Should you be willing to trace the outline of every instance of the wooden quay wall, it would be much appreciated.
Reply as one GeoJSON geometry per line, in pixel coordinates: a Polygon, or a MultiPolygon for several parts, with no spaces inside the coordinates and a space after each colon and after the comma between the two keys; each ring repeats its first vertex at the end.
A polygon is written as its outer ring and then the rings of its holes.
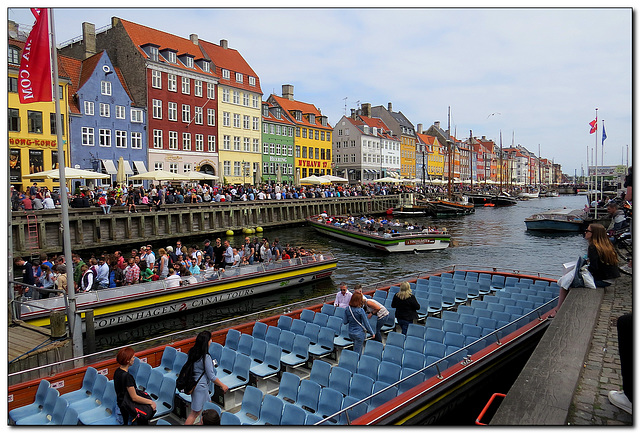
{"type": "MultiPolygon", "coordinates": [[[[331,215],[347,215],[380,214],[397,205],[398,195],[370,196],[332,198],[215,203],[163,205],[160,211],[151,210],[146,206],[137,206],[138,213],[127,213],[126,206],[112,207],[110,214],[104,214],[100,207],[82,208],[70,208],[69,213],[72,251],[80,251],[85,249],[102,248],[144,243],[176,237],[223,234],[228,230],[238,231],[244,228],[269,227],[303,223],[306,217],[326,212],[331,215]]],[[[63,241],[60,209],[54,210],[24,211],[12,212],[12,239],[14,256],[30,256],[37,253],[63,252],[63,241]]]]}

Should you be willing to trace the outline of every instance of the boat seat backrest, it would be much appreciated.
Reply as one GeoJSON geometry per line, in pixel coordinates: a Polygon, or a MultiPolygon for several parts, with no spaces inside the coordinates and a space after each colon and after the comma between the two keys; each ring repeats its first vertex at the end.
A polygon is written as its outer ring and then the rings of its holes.
{"type": "Polygon", "coordinates": [[[391,332],[387,334],[386,346],[387,345],[392,345],[400,347],[404,347],[405,341],[406,338],[404,334],[396,332],[391,332]]]}
{"type": "Polygon", "coordinates": [[[284,330],[280,333],[280,337],[278,342],[278,346],[282,349],[284,353],[288,353],[292,352],[294,340],[296,335],[293,332],[284,330]]]}
{"type": "Polygon", "coordinates": [[[445,344],[433,341],[427,341],[425,344],[425,349],[424,354],[427,356],[432,356],[436,357],[440,360],[444,356],[446,348],[445,344]]]}
{"type": "Polygon", "coordinates": [[[402,368],[400,363],[390,362],[389,360],[380,362],[378,369],[376,380],[381,381],[388,383],[394,383],[398,381],[400,377],[401,368],[402,368]]]}
{"type": "Polygon", "coordinates": [[[334,418],[327,418],[340,411],[343,403],[343,395],[338,391],[327,387],[322,389],[319,397],[317,414],[328,419],[323,425],[328,425],[337,424],[338,420],[338,415],[334,418]]]}
{"type": "Polygon", "coordinates": [[[282,414],[284,407],[284,402],[273,395],[269,394],[265,395],[261,405],[259,414],[259,418],[256,424],[265,425],[281,425],[281,420],[282,414]]]}
{"type": "MultiPolygon", "coordinates": [[[[389,401],[397,396],[398,389],[395,385],[377,395],[371,398],[369,406],[370,408],[374,408],[379,406],[389,401]]],[[[371,393],[375,393],[384,389],[390,385],[390,384],[383,382],[376,382],[371,393]]]]}
{"type": "Polygon", "coordinates": [[[377,361],[381,360],[383,351],[385,346],[380,342],[373,340],[367,340],[363,351],[363,355],[369,356],[379,360],[377,361]]]}
{"type": "Polygon", "coordinates": [[[251,354],[251,350],[253,343],[253,338],[251,335],[247,334],[241,334],[238,344],[237,352],[242,354],[249,355],[251,354]]]}
{"type": "Polygon", "coordinates": [[[314,344],[317,343],[320,330],[321,329],[319,325],[312,323],[307,323],[303,335],[309,338],[310,342],[310,343],[314,344]]]}
{"type": "Polygon", "coordinates": [[[364,375],[360,373],[354,373],[352,376],[349,388],[349,395],[359,399],[363,399],[371,395],[371,391],[373,387],[374,379],[368,375],[364,375]]]}
{"type": "Polygon", "coordinates": [[[161,360],[160,366],[159,367],[164,370],[163,373],[171,371],[175,358],[177,351],[174,347],[170,346],[165,346],[161,360]]]}
{"type": "Polygon", "coordinates": [[[225,339],[225,343],[224,346],[235,351],[236,350],[238,349],[239,340],[241,336],[241,334],[238,330],[234,329],[229,329],[227,332],[225,339]]]}
{"type": "Polygon", "coordinates": [[[269,343],[278,345],[280,337],[282,331],[280,327],[274,326],[268,326],[268,327],[267,331],[265,335],[265,340],[269,343]]]}
{"type": "MultiPolygon", "coordinates": [[[[252,386],[247,386],[245,389],[241,405],[241,409],[235,414],[243,424],[254,424],[259,417],[263,398],[263,392],[257,388],[252,386]]],[[[224,414],[229,412],[222,412],[224,414]]]]}
{"type": "Polygon", "coordinates": [[[212,342],[209,346],[209,350],[208,351],[212,359],[214,359],[219,362],[221,358],[222,354],[223,346],[220,344],[216,342],[212,342]]]}
{"type": "Polygon", "coordinates": [[[296,375],[292,373],[288,372],[283,372],[280,382],[277,397],[281,399],[286,402],[293,404],[297,401],[298,390],[300,383],[300,378],[296,375]]]}
{"type": "Polygon", "coordinates": [[[323,304],[320,312],[327,315],[328,316],[333,316],[335,312],[335,306],[331,304],[323,304]]]}
{"type": "MultiPolygon", "coordinates": [[[[420,370],[424,367],[425,357],[424,352],[418,352],[411,350],[405,350],[402,361],[402,368],[410,368],[416,370],[420,370]]],[[[381,378],[379,373],[379,380],[385,380],[381,378]]]]}
{"type": "Polygon", "coordinates": [[[400,365],[402,361],[403,351],[404,350],[402,347],[392,346],[386,345],[382,355],[382,361],[387,361],[395,364],[400,365]]]}
{"type": "Polygon", "coordinates": [[[312,323],[317,325],[321,327],[326,326],[327,326],[329,316],[324,313],[320,312],[315,314],[314,318],[312,323]]]}
{"type": "Polygon", "coordinates": [[[360,356],[357,368],[357,373],[367,376],[375,380],[377,373],[378,364],[380,363],[381,359],[370,356],[364,354],[360,356]]]}
{"type": "Polygon", "coordinates": [[[280,425],[296,425],[294,426],[304,425],[306,417],[306,412],[301,408],[292,404],[284,404],[280,425]]]}
{"type": "Polygon", "coordinates": [[[418,324],[411,323],[408,325],[407,336],[407,337],[412,336],[417,337],[423,339],[425,334],[425,326],[418,324]]]}
{"type": "Polygon", "coordinates": [[[252,336],[256,339],[265,340],[266,338],[266,334],[268,326],[268,325],[263,322],[258,322],[258,321],[254,323],[254,324],[252,332],[252,336]]]}
{"type": "Polygon", "coordinates": [[[317,411],[319,398],[320,397],[321,387],[319,384],[310,380],[301,380],[300,385],[298,391],[298,397],[296,403],[296,405],[304,409],[309,412],[314,413],[317,411]]]}
{"type": "Polygon", "coordinates": [[[314,311],[307,309],[303,309],[301,312],[300,316],[300,320],[302,320],[309,323],[313,322],[314,317],[315,315],[314,311]]]}
{"type": "Polygon", "coordinates": [[[317,383],[323,387],[329,386],[329,377],[331,370],[331,366],[328,362],[317,359],[313,361],[309,379],[317,383]]]}
{"type": "Polygon", "coordinates": [[[290,331],[294,333],[295,334],[300,335],[304,334],[304,332],[307,322],[304,321],[299,319],[293,319],[290,329],[290,331]]]}
{"type": "Polygon", "coordinates": [[[430,316],[426,318],[425,327],[430,328],[442,329],[443,325],[443,319],[430,316]]]}
{"type": "MultiPolygon", "coordinates": [[[[367,413],[369,409],[368,404],[363,402],[349,409],[341,415],[341,420],[338,422],[342,425],[347,425],[351,423],[355,420],[367,413]]],[[[357,403],[359,400],[352,396],[347,396],[343,399],[342,410],[357,403]]]]}
{"type": "Polygon", "coordinates": [[[340,392],[344,395],[348,395],[349,386],[351,379],[352,372],[344,368],[337,366],[332,366],[329,376],[329,387],[336,390],[340,392]]]}
{"type": "Polygon", "coordinates": [[[288,316],[284,315],[280,316],[277,323],[277,327],[281,329],[282,330],[290,330],[293,319],[292,318],[288,316]]]}
{"type": "Polygon", "coordinates": [[[357,372],[357,368],[359,359],[359,354],[353,351],[349,350],[343,350],[340,355],[339,361],[338,362],[338,366],[345,369],[349,370],[352,374],[357,372]]]}

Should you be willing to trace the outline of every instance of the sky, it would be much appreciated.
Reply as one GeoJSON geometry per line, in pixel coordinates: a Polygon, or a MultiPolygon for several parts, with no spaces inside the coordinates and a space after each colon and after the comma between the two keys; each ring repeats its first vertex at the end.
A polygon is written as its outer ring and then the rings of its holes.
{"type": "MultiPolygon", "coordinates": [[[[416,126],[421,123],[425,130],[436,121],[447,128],[449,106],[451,130],[459,139],[485,136],[499,144],[500,131],[504,148],[514,143],[562,165],[563,173],[581,175],[597,143],[598,165],[602,165],[601,131],[603,119],[607,136],[604,147],[604,165],[625,164],[632,159],[632,8],[599,8],[595,6],[576,8],[413,8],[409,7],[341,8],[242,7],[238,8],[81,8],[67,7],[53,8],[57,44],[81,35],[81,22],[92,22],[98,29],[109,24],[115,16],[186,38],[194,32],[201,39],[216,43],[225,38],[231,47],[239,51],[259,77],[265,100],[272,93],[281,95],[283,84],[293,84],[295,100],[315,104],[334,126],[343,115],[365,103],[386,106],[390,101],[394,111],[400,111],[416,126]],[[594,118],[598,108],[598,133],[589,134],[589,123],[594,118]]],[[[18,23],[31,25],[34,21],[29,10],[8,8],[6,17],[18,23]]]]}

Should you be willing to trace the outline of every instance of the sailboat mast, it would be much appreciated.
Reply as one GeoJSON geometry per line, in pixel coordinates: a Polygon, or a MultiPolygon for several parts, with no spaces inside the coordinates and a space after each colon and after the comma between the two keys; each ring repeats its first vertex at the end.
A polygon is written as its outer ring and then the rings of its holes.
{"type": "Polygon", "coordinates": [[[470,177],[470,189],[472,192],[473,188],[473,151],[472,140],[473,142],[472,130],[470,130],[469,145],[469,157],[470,177]]]}
{"type": "Polygon", "coordinates": [[[500,153],[499,157],[500,171],[500,175],[499,192],[502,193],[502,180],[503,176],[502,157],[502,148],[503,150],[502,143],[502,134],[500,129],[500,153]]]}

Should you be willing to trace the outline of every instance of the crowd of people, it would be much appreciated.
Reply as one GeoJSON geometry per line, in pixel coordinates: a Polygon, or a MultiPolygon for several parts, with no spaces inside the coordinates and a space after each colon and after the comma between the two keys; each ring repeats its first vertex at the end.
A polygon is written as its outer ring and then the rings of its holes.
{"type": "MultiPolygon", "coordinates": [[[[210,271],[224,272],[228,268],[233,268],[258,263],[267,263],[314,255],[315,251],[288,244],[281,244],[277,237],[271,243],[265,236],[261,239],[247,236],[241,245],[232,246],[229,240],[215,239],[213,243],[207,238],[202,246],[195,244],[187,245],[178,240],[174,246],[170,245],[156,250],[150,244],[132,249],[126,258],[120,250],[93,255],[85,261],[78,253],[72,253],[73,275],[73,282],[76,293],[98,290],[160,280],[164,280],[167,287],[178,287],[183,279],[195,283],[195,275],[210,271]]],[[[20,286],[21,295],[28,299],[39,299],[51,296],[62,296],[61,290],[67,291],[66,261],[63,255],[43,254],[31,263],[21,257],[14,257],[14,265],[24,284],[58,292],[34,290],[27,286],[20,286]]]]}
{"type": "Polygon", "coordinates": [[[394,221],[381,216],[376,218],[364,216],[359,218],[349,215],[345,217],[339,216],[330,216],[323,212],[319,215],[318,222],[323,222],[338,227],[363,233],[376,234],[386,237],[390,237],[402,233],[420,232],[430,234],[447,234],[447,228],[440,229],[436,226],[428,226],[410,223],[406,221],[402,223],[397,219],[394,221]]]}

